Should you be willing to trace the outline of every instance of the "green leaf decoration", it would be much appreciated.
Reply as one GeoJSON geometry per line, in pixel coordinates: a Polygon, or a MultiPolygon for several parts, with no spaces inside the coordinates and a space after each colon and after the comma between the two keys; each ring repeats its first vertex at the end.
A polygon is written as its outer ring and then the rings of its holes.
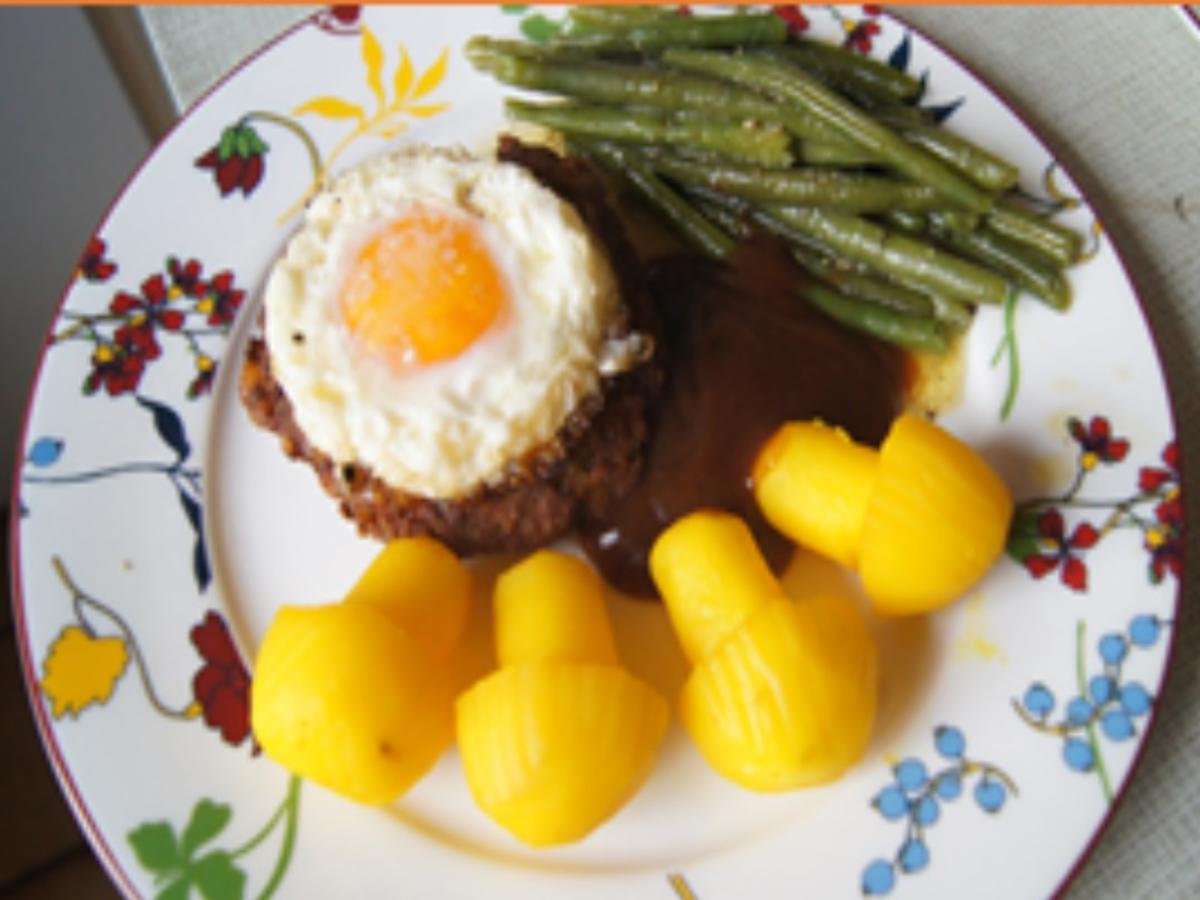
{"type": "Polygon", "coordinates": [[[234,151],[237,137],[236,130],[233,126],[223,129],[218,146],[218,158],[219,162],[224,162],[230,158],[234,151]]]}
{"type": "Polygon", "coordinates": [[[191,873],[196,887],[206,900],[241,900],[245,892],[246,874],[233,863],[231,855],[224,851],[217,851],[204,857],[192,866],[191,873]]]}
{"type": "Polygon", "coordinates": [[[251,144],[249,138],[245,129],[239,128],[237,131],[235,141],[235,151],[237,155],[243,159],[249,158],[252,154],[251,144]]]}
{"type": "Polygon", "coordinates": [[[1019,508],[1015,511],[1007,542],[1006,551],[1011,558],[1020,563],[1029,557],[1036,554],[1040,551],[1038,520],[1042,510],[1035,508],[1019,508]]]}
{"type": "Polygon", "coordinates": [[[190,892],[191,880],[185,875],[178,878],[157,894],[155,900],[187,900],[190,892]]]}
{"type": "Polygon", "coordinates": [[[148,870],[155,873],[166,873],[180,868],[184,861],[172,827],[166,822],[150,822],[142,825],[130,832],[127,837],[141,865],[148,870]]]}
{"type": "Polygon", "coordinates": [[[194,807],[190,818],[183,832],[179,848],[185,860],[190,860],[198,848],[218,835],[230,820],[232,812],[228,805],[219,804],[207,799],[201,799],[194,807]]]}
{"type": "Polygon", "coordinates": [[[248,137],[250,148],[253,154],[260,154],[266,152],[270,146],[265,143],[255,129],[249,126],[245,126],[244,130],[248,137]]]}
{"type": "Polygon", "coordinates": [[[521,19],[520,30],[530,40],[540,43],[546,42],[557,36],[561,30],[561,24],[550,19],[539,12],[521,19]]]}

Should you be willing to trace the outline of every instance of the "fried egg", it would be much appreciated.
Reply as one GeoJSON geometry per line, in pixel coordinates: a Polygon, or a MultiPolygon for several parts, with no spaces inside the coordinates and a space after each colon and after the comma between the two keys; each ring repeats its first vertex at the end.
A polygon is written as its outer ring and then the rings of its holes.
{"type": "Polygon", "coordinates": [[[270,273],[265,290],[265,335],[272,371],[292,404],[294,417],[308,440],[338,463],[365,465],[394,488],[428,498],[456,498],[503,479],[514,463],[550,444],[579,402],[600,388],[602,378],[634,365],[643,351],[641,335],[628,333],[623,302],[607,258],[574,209],[518,165],[451,151],[420,148],[376,157],[342,176],[310,204],[304,223],[270,273]]]}

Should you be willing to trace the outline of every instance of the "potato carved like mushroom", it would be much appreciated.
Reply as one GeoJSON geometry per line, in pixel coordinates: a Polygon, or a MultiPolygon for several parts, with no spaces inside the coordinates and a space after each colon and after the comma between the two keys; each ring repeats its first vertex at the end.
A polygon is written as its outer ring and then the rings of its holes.
{"type": "Polygon", "coordinates": [[[794,541],[857,570],[877,611],[888,616],[927,613],[950,604],[981,579],[1003,550],[1013,509],[1012,497],[1003,481],[982,456],[938,426],[911,414],[897,418],[878,452],[852,442],[844,433],[821,422],[789,423],[777,431],[758,456],[752,476],[756,498],[767,520],[794,541]]]}
{"type": "Polygon", "coordinates": [[[678,702],[681,721],[713,769],[744,787],[761,791],[781,791],[833,781],[858,760],[869,742],[877,701],[877,655],[874,642],[853,599],[839,594],[821,594],[796,600],[786,595],[766,565],[746,525],[737,516],[704,509],[680,519],[659,536],[650,554],[650,570],[693,667],[678,702]]]}
{"type": "Polygon", "coordinates": [[[498,669],[461,693],[456,704],[459,749],[467,781],[475,801],[485,813],[520,840],[532,846],[547,846],[580,840],[617,812],[636,792],[650,772],[667,725],[668,707],[662,696],[619,666],[600,579],[581,559],[543,549],[499,576],[494,596],[498,669]]]}

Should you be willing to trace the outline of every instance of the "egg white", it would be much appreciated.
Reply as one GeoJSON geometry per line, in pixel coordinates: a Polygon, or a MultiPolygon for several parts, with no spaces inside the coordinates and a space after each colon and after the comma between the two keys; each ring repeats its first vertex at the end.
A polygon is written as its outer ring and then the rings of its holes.
{"type": "Polygon", "coordinates": [[[311,443],[338,462],[365,465],[395,488],[424,497],[455,498],[504,477],[510,464],[551,441],[580,401],[599,388],[601,376],[628,365],[638,336],[625,333],[623,304],[607,259],[573,209],[517,165],[449,151],[421,148],[375,157],[341,177],[311,203],[302,226],[272,270],[265,289],[265,334],[273,373],[290,400],[296,421],[311,443]],[[385,225],[418,206],[472,219],[508,289],[510,306],[492,327],[459,356],[400,375],[361,347],[342,319],[338,292],[358,249],[385,225]]]}

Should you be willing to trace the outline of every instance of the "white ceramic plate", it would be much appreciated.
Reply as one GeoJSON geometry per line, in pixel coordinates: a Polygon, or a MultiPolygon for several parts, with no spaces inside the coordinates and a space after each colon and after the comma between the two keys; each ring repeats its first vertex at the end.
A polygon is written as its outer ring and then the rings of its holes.
{"type": "MultiPolygon", "coordinates": [[[[1065,316],[1028,301],[1017,306],[1008,355],[991,362],[1006,334],[1003,312],[983,309],[969,335],[965,397],[943,422],[990,457],[1021,499],[1013,551],[962,603],[925,621],[878,627],[886,665],[880,724],[867,757],[834,786],[780,796],[753,796],[718,779],[674,726],[651,780],[632,803],[582,844],[552,851],[526,850],[472,807],[454,751],[394,809],[368,810],[296,780],[256,752],[246,726],[246,664],[278,603],[330,601],[343,591],[375,549],[342,520],[306,468],[286,462],[271,437],[252,428],[236,400],[235,377],[258,290],[314,177],[405,141],[480,145],[499,128],[502,89],[464,62],[462,44],[474,32],[543,34],[563,19],[561,9],[404,8],[322,11],[253,58],[204,99],[153,153],[103,221],[58,315],[27,414],[14,534],[17,628],[37,716],[66,793],[114,879],[130,895],[456,896],[852,897],[864,892],[927,897],[1048,896],[1068,877],[1107,818],[1142,746],[1169,655],[1177,600],[1181,505],[1168,397],[1143,313],[1114,251],[1065,175],[1011,110],[961,66],[901,23],[868,9],[807,9],[793,20],[811,35],[850,42],[929,80],[923,105],[940,107],[949,126],[1021,164],[1024,190],[1058,208],[1057,218],[1093,235],[1093,257],[1071,273],[1078,302],[1065,316]],[[1001,417],[1013,352],[1019,351],[1020,379],[1010,417],[1001,417]]],[[[636,669],[673,659],[660,609],[614,601],[624,650],[636,669]]]]}

